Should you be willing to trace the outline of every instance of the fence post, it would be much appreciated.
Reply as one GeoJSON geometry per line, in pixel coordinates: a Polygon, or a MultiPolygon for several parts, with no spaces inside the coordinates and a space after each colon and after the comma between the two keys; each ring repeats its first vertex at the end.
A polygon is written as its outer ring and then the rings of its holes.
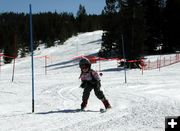
{"type": "Polygon", "coordinates": [[[159,70],[160,72],[161,64],[161,57],[160,55],[159,66],[159,70]]]}
{"type": "Polygon", "coordinates": [[[12,79],[12,83],[14,81],[14,77],[15,67],[15,60],[16,58],[14,56],[13,68],[12,79]]]}
{"type": "Polygon", "coordinates": [[[45,75],[47,75],[47,56],[45,56],[45,75]]]}
{"type": "Polygon", "coordinates": [[[171,55],[170,57],[170,65],[171,63],[171,55]]]}
{"type": "Polygon", "coordinates": [[[148,69],[150,69],[150,60],[148,60],[148,69]]]}
{"type": "Polygon", "coordinates": [[[125,83],[127,83],[126,70],[126,58],[124,45],[124,41],[123,34],[121,35],[122,41],[122,45],[123,53],[124,65],[124,69],[125,79],[125,83]]]}

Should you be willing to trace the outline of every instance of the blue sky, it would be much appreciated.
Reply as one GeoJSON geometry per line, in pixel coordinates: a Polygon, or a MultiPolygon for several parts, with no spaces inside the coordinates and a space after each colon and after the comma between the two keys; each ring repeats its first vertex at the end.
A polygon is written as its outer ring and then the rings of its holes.
{"type": "Polygon", "coordinates": [[[86,12],[89,14],[101,14],[101,12],[103,9],[105,5],[105,0],[0,0],[0,10],[1,14],[3,12],[21,12],[28,13],[29,11],[29,4],[33,5],[32,6],[32,12],[35,13],[42,12],[46,12],[50,11],[53,12],[56,10],[58,13],[63,12],[70,12],[74,13],[75,16],[79,8],[80,3],[81,4],[86,7],[86,12]]]}

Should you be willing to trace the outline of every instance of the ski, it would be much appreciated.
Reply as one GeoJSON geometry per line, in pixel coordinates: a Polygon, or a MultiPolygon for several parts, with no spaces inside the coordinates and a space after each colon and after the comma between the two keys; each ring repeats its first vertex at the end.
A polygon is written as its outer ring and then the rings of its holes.
{"type": "Polygon", "coordinates": [[[75,111],[80,112],[85,112],[85,110],[83,109],[78,109],[75,111]]]}
{"type": "Polygon", "coordinates": [[[111,109],[111,106],[110,108],[104,109],[105,108],[100,108],[100,112],[103,113],[104,113],[111,109]]]}
{"type": "MultiPolygon", "coordinates": [[[[88,110],[82,109],[76,109],[76,112],[99,112],[97,111],[88,110]]],[[[108,111],[110,109],[100,108],[99,111],[100,113],[104,113],[108,111]]]]}

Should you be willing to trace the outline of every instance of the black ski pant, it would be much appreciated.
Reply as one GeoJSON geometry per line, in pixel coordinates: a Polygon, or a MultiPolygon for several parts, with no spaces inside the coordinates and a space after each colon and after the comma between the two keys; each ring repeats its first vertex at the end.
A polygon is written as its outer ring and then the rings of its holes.
{"type": "Polygon", "coordinates": [[[87,101],[89,99],[90,93],[94,88],[94,92],[97,98],[101,100],[105,99],[105,97],[103,91],[100,90],[100,86],[101,87],[99,83],[99,85],[95,84],[94,86],[92,85],[88,86],[88,84],[84,89],[82,99],[83,101],[87,101]]]}

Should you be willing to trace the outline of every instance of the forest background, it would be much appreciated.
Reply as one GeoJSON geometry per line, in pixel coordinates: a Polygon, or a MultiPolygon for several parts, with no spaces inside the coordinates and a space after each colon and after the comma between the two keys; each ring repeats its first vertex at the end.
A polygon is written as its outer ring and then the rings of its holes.
{"type": "MultiPolygon", "coordinates": [[[[93,31],[98,30],[103,30],[102,40],[101,47],[98,54],[99,56],[109,58],[115,57],[122,58],[123,56],[122,43],[124,43],[126,57],[128,60],[133,59],[138,59],[146,55],[156,54],[160,54],[174,53],[180,50],[180,17],[178,13],[180,10],[180,1],[178,0],[106,0],[106,5],[102,11],[101,15],[93,14],[87,14],[85,6],[79,4],[79,9],[77,12],[76,16],[72,13],[62,12],[64,13],[50,12],[45,12],[33,14],[33,36],[34,50],[41,44],[45,44],[46,48],[57,45],[62,44],[69,38],[80,33],[93,31]]],[[[23,57],[30,52],[29,41],[29,14],[8,12],[0,13],[0,52],[4,53],[4,55],[16,57],[18,56],[23,57]]],[[[9,63],[13,60],[11,58],[4,57],[4,63],[9,63]]]]}

